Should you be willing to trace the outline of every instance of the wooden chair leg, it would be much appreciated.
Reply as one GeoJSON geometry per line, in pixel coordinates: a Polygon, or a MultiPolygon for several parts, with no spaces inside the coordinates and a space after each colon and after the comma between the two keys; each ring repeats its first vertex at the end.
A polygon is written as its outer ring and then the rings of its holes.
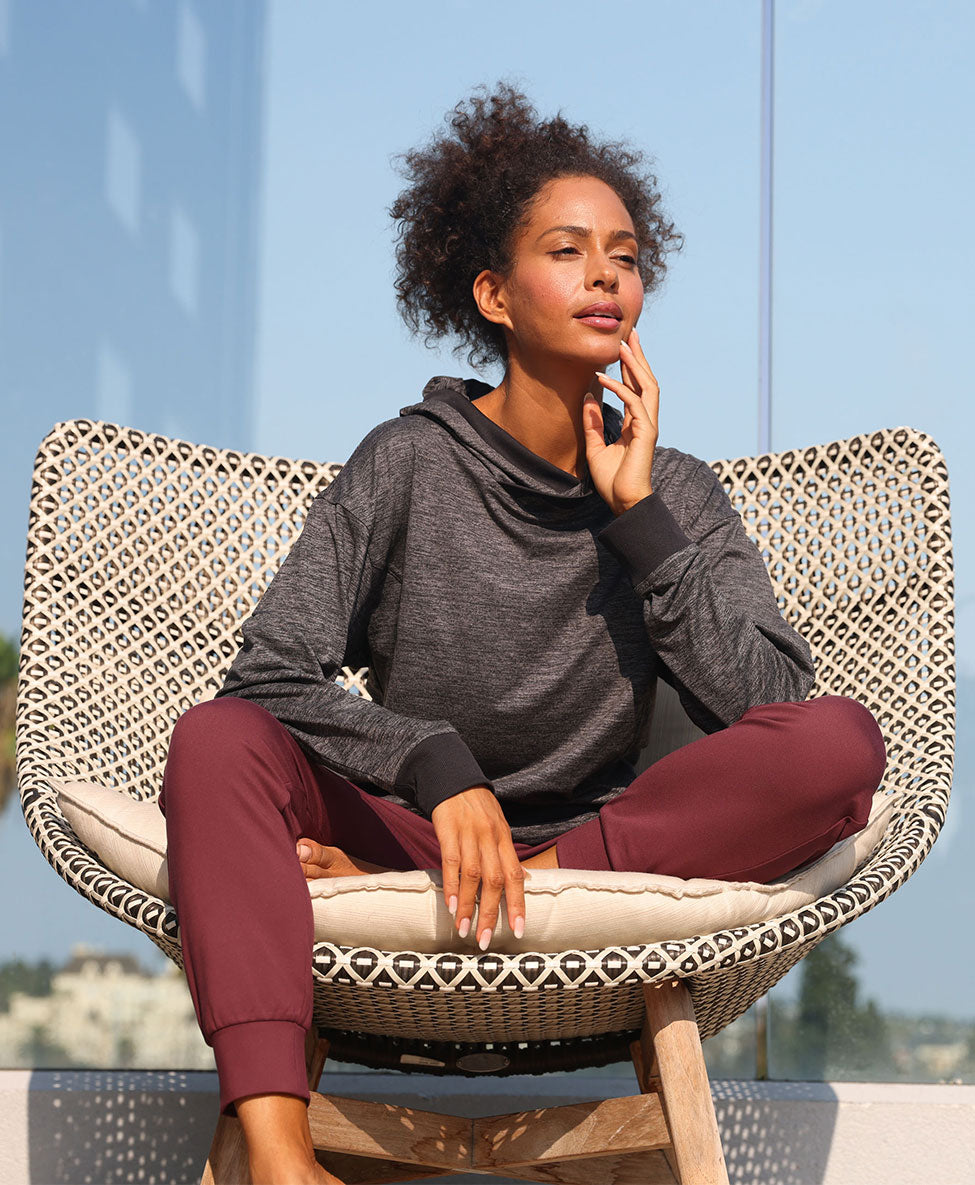
{"type": "Polygon", "coordinates": [[[319,1037],[314,1027],[306,1035],[305,1050],[308,1085],[311,1092],[318,1090],[330,1047],[330,1043],[327,1039],[319,1037]]]}
{"type": "Polygon", "coordinates": [[[630,1047],[642,1093],[659,1093],[670,1133],[672,1148],[665,1151],[677,1181],[684,1185],[728,1185],[728,1178],[698,1028],[690,995],[685,985],[677,979],[644,987],[645,1021],[640,1039],[630,1047]]]}
{"type": "MultiPolygon", "coordinates": [[[[646,1094],[656,1094],[662,1098],[656,1055],[654,1054],[649,1062],[644,1061],[646,1055],[639,1039],[630,1044],[630,1052],[641,1093],[646,1094]]],[[[678,1175],[677,1163],[672,1144],[661,1149],[671,1172],[669,1180],[672,1185],[680,1185],[680,1179],[678,1175]]]]}
{"type": "MultiPolygon", "coordinates": [[[[250,1185],[251,1181],[246,1143],[242,1126],[236,1117],[221,1115],[218,1120],[207,1162],[201,1180],[201,1185],[250,1185]]],[[[315,1091],[319,1085],[329,1050],[329,1042],[319,1037],[314,1027],[306,1034],[305,1049],[307,1077],[310,1090],[315,1091]]]]}
{"type": "Polygon", "coordinates": [[[247,1151],[243,1130],[238,1119],[221,1114],[217,1123],[209,1155],[201,1180],[201,1185],[250,1185],[251,1181],[247,1151]]]}

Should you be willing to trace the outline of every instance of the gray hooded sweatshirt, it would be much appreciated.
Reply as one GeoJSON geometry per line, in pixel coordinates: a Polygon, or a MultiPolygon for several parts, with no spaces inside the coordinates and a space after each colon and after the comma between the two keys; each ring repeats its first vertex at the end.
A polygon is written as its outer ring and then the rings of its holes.
{"type": "MultiPolygon", "coordinates": [[[[497,796],[515,839],[535,844],[591,819],[635,778],[634,763],[648,740],[658,675],[674,686],[690,718],[707,733],[724,728],[755,704],[805,699],[815,676],[809,646],[778,611],[764,562],[709,464],[674,448],[656,447],[652,472],[653,493],[617,517],[586,476],[580,480],[531,451],[478,410],[475,399],[492,388],[478,380],[436,376],[415,403],[368,432],[332,483],[314,499],[299,537],[243,629],[243,643],[218,694],[250,698],[278,717],[310,756],[364,789],[428,818],[440,802],[474,785],[487,784],[497,796]],[[343,666],[367,667],[369,699],[350,693],[334,681],[343,666]]],[[[605,440],[619,439],[622,415],[604,403],[605,440]]]]}

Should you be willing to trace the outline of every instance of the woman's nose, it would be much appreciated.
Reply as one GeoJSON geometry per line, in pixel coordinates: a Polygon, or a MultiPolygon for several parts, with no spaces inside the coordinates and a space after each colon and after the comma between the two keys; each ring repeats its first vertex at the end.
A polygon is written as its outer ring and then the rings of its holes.
{"type": "Polygon", "coordinates": [[[591,285],[601,284],[605,286],[615,288],[618,283],[618,270],[611,260],[605,259],[594,264],[590,275],[590,281],[591,285]]]}

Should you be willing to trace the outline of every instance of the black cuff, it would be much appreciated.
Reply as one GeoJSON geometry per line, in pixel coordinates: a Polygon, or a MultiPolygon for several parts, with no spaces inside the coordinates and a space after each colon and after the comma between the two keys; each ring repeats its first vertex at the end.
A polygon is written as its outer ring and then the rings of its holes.
{"type": "Polygon", "coordinates": [[[409,800],[413,800],[427,818],[431,818],[435,807],[448,798],[476,785],[484,784],[494,790],[493,784],[487,779],[470,750],[457,732],[446,732],[427,737],[412,749],[398,772],[395,787],[409,800]]]}
{"type": "Polygon", "coordinates": [[[666,558],[694,542],[685,533],[657,492],[655,491],[618,516],[596,536],[628,569],[634,586],[640,585],[666,558]]]}

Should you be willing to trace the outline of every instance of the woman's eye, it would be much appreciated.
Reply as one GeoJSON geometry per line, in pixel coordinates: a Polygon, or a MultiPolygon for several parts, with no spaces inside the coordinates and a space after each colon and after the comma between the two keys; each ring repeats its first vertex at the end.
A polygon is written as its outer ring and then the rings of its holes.
{"type": "MultiPolygon", "coordinates": [[[[568,246],[554,250],[551,254],[554,256],[564,255],[570,252],[578,252],[577,248],[573,246],[568,246]]],[[[613,257],[619,261],[631,265],[637,265],[637,259],[629,254],[613,257]]]]}

